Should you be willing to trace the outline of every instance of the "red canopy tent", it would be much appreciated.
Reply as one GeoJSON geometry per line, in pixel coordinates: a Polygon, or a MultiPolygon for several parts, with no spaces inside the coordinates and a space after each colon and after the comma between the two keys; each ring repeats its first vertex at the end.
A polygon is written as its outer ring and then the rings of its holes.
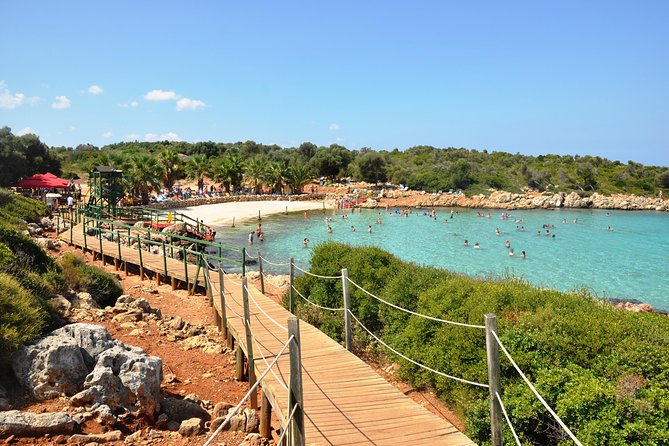
{"type": "Polygon", "coordinates": [[[26,188],[54,188],[65,189],[69,187],[69,182],[50,173],[44,174],[36,174],[28,178],[22,179],[11,187],[26,188]]]}

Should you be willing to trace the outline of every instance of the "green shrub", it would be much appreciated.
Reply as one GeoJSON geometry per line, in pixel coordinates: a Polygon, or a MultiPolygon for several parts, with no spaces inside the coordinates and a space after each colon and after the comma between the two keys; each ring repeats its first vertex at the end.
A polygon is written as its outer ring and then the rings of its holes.
{"type": "Polygon", "coordinates": [[[0,352],[5,353],[18,347],[23,343],[31,341],[41,334],[48,324],[50,319],[44,303],[38,298],[22,287],[18,281],[6,273],[0,273],[0,352]]]}
{"type": "Polygon", "coordinates": [[[37,223],[44,217],[49,215],[49,209],[43,202],[19,195],[4,189],[0,189],[0,221],[7,225],[23,229],[25,225],[24,221],[37,223]]]}
{"type": "MultiPolygon", "coordinates": [[[[355,248],[337,243],[325,243],[314,250],[311,272],[322,275],[338,275],[345,266],[352,280],[373,294],[404,308],[433,317],[479,325],[484,325],[483,315],[491,312],[498,316],[498,335],[517,363],[551,406],[584,444],[605,445],[642,444],[669,444],[669,323],[663,315],[634,313],[613,308],[583,292],[567,293],[536,288],[515,278],[481,280],[450,272],[406,263],[376,248],[355,248]]],[[[445,324],[405,313],[383,304],[351,285],[351,310],[363,323],[399,351],[418,362],[444,373],[482,383],[487,383],[484,330],[445,324]]],[[[488,391],[439,376],[391,354],[391,358],[400,364],[400,376],[416,386],[433,388],[459,414],[466,417],[467,434],[476,442],[484,445],[490,442],[488,391]]],[[[523,444],[569,444],[570,440],[520,378],[508,360],[502,355],[501,366],[503,399],[523,444]]],[[[334,308],[342,306],[341,280],[324,280],[305,275],[296,279],[296,287],[314,302],[334,308]]],[[[338,341],[343,340],[343,318],[341,313],[317,310],[297,298],[295,310],[338,341]]],[[[505,440],[510,443],[514,441],[505,427],[505,440]]]]}
{"type": "Polygon", "coordinates": [[[63,272],[64,281],[70,288],[76,291],[87,291],[98,303],[102,307],[115,304],[117,298],[122,294],[123,290],[117,279],[112,275],[94,266],[86,264],[82,257],[70,253],[66,253],[61,260],[61,265],[63,272]]]}

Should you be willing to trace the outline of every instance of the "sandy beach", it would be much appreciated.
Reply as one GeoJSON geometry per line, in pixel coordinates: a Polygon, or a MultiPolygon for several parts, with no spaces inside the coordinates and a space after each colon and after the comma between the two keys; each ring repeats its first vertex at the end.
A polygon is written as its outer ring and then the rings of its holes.
{"type": "Polygon", "coordinates": [[[259,212],[261,217],[288,212],[315,210],[323,209],[323,201],[291,201],[283,200],[281,201],[264,201],[234,202],[202,205],[173,209],[176,211],[181,212],[195,219],[202,220],[207,224],[215,226],[228,226],[233,224],[233,218],[235,225],[244,221],[258,218],[259,212]]]}

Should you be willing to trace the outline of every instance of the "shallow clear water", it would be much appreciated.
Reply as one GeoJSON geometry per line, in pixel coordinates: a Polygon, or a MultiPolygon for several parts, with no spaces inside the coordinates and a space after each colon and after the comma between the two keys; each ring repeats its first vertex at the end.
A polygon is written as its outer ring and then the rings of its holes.
{"type": "MultiPolygon", "coordinates": [[[[311,211],[307,219],[301,214],[270,217],[261,221],[266,240],[249,245],[247,239],[249,231],[256,227],[257,222],[251,221],[234,229],[218,227],[217,240],[247,248],[249,254],[255,256],[259,248],[264,258],[277,262],[287,262],[292,255],[297,265],[308,267],[312,248],[321,242],[331,240],[356,245],[374,245],[390,252],[402,259],[424,265],[436,266],[478,277],[512,274],[537,285],[567,291],[587,287],[599,297],[642,301],[651,304],[657,309],[669,311],[669,213],[590,210],[537,210],[513,211],[510,219],[501,220],[501,211],[455,209],[451,219],[451,209],[436,209],[436,220],[423,214],[424,210],[415,210],[407,217],[383,210],[366,210],[352,214],[347,210],[348,219],[343,219],[343,211],[311,211]],[[507,239],[516,254],[512,258],[504,244],[507,239]],[[304,237],[310,238],[309,248],[302,247],[304,237]],[[333,226],[333,234],[327,234],[327,225],[333,226]],[[528,254],[524,260],[520,256],[522,250],[528,254]],[[332,217],[332,223],[325,222],[324,217],[332,217]],[[377,217],[382,218],[382,224],[376,224],[377,217]],[[477,216],[478,212],[486,213],[484,217],[477,216]],[[477,241],[481,249],[473,248],[477,241]],[[463,246],[466,238],[470,247],[463,246]],[[555,227],[544,228],[544,223],[555,227]],[[353,224],[357,232],[350,231],[353,224]],[[516,229],[523,225],[524,231],[516,229]],[[368,225],[373,228],[368,234],[368,225]]],[[[264,265],[269,272],[286,274],[288,269],[264,265]]]]}

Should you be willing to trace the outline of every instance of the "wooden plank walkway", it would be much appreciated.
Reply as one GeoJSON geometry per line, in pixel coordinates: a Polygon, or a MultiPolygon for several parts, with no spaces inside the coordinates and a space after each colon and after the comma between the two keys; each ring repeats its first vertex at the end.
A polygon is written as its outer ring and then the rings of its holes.
{"type": "MultiPolygon", "coordinates": [[[[473,445],[474,443],[452,425],[413,401],[382,378],[364,362],[310,324],[300,321],[301,352],[306,443],[310,445],[473,445]]],[[[293,315],[249,284],[249,301],[250,323],[254,339],[253,346],[255,374],[260,376],[287,340],[287,318],[293,315]]],[[[279,359],[273,373],[269,373],[262,382],[262,389],[268,398],[277,417],[284,426],[288,416],[288,394],[285,387],[290,375],[289,358],[286,351],[279,359]]],[[[246,344],[241,278],[225,276],[223,283],[228,329],[245,352],[249,350],[246,344]]],[[[142,251],[142,261],[145,271],[164,275],[165,264],[162,255],[142,251]]],[[[186,277],[183,261],[167,258],[167,277],[183,281],[186,277]]],[[[210,275],[215,308],[220,316],[220,286],[218,273],[213,271],[210,275]]],[[[126,246],[120,246],[121,260],[139,266],[139,254],[137,250],[126,246]]],[[[118,243],[102,240],[102,249],[105,257],[119,259],[118,243]]],[[[84,247],[83,227],[75,226],[72,233],[72,244],[84,247]]],[[[88,236],[88,249],[100,253],[100,243],[96,237],[88,236]]],[[[188,278],[192,281],[196,273],[196,266],[188,263],[188,278]]],[[[62,240],[70,242],[70,231],[60,234],[62,240]]],[[[204,287],[204,279],[201,273],[197,283],[204,287]]]]}

